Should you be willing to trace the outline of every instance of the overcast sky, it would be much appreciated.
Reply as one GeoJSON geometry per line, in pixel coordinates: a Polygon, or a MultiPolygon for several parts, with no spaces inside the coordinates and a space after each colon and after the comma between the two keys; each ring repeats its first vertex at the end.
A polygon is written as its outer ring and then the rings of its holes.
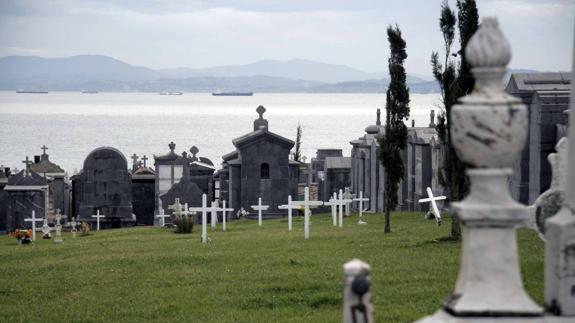
{"type": "MultiPolygon", "coordinates": [[[[285,59],[299,58],[346,65],[370,72],[384,71],[389,50],[386,35],[386,26],[398,23],[407,42],[408,57],[406,64],[408,73],[430,75],[429,58],[431,51],[442,49],[442,38],[437,26],[441,0],[212,0],[20,0],[0,0],[0,56],[17,55],[31,55],[47,57],[59,57],[83,54],[99,54],[111,56],[129,63],[153,68],[194,67],[249,63],[264,59],[285,59]]],[[[477,0],[480,17],[497,16],[504,32],[511,42],[513,53],[511,67],[550,71],[571,69],[575,7],[572,0],[477,0]]]]}

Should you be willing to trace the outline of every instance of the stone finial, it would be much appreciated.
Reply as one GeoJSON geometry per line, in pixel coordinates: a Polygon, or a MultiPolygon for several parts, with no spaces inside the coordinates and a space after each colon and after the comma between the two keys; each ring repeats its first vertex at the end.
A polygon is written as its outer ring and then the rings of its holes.
{"type": "Polygon", "coordinates": [[[176,144],[172,141],[171,143],[170,141],[169,148],[171,151],[171,152],[175,152],[174,151],[176,147],[176,144]]]}
{"type": "Polygon", "coordinates": [[[192,158],[194,158],[195,160],[197,153],[198,155],[199,150],[195,145],[190,148],[191,155],[192,153],[192,158]]]}
{"type": "Polygon", "coordinates": [[[48,150],[48,146],[47,148],[46,145],[43,145],[41,148],[41,149],[43,152],[42,157],[41,155],[42,159],[42,160],[48,157],[47,153],[46,155],[46,150],[48,150]]]}
{"type": "Polygon", "coordinates": [[[21,162],[25,164],[25,175],[28,176],[31,174],[31,170],[30,167],[32,163],[32,161],[30,161],[28,156],[25,157],[27,158],[23,161],[21,162]]]}
{"type": "Polygon", "coordinates": [[[412,121],[411,127],[414,128],[415,126],[415,121],[413,118],[412,121]]]}
{"type": "Polygon", "coordinates": [[[267,120],[263,118],[263,115],[266,111],[265,107],[261,105],[255,110],[259,114],[259,118],[254,121],[254,131],[262,130],[267,132],[268,128],[268,122],[267,120]]]}
{"type": "Polygon", "coordinates": [[[263,115],[266,111],[265,107],[263,105],[259,105],[257,109],[256,110],[256,111],[259,115],[259,119],[263,119],[263,115]]]}
{"type": "Polygon", "coordinates": [[[509,44],[499,27],[497,19],[493,17],[488,17],[483,19],[482,23],[475,34],[471,38],[465,50],[466,59],[473,68],[491,68],[504,67],[511,61],[511,49],[509,44]]]}
{"type": "Polygon", "coordinates": [[[435,128],[436,124],[435,123],[435,114],[434,109],[431,109],[430,116],[430,122],[429,127],[431,128],[435,128]]]}
{"type": "Polygon", "coordinates": [[[377,111],[377,116],[376,125],[379,126],[381,125],[381,109],[378,108],[377,111]]]}

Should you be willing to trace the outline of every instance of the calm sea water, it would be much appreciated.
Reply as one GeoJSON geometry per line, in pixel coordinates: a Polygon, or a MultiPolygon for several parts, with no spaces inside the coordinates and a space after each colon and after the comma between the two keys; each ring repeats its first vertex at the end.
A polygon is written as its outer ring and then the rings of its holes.
{"type": "MultiPolygon", "coordinates": [[[[13,92],[0,92],[0,164],[22,169],[24,157],[41,154],[40,146],[46,145],[52,161],[60,165],[71,174],[82,167],[84,159],[91,150],[101,146],[112,146],[123,152],[126,157],[133,154],[150,156],[149,164],[153,164],[152,154],[160,155],[168,152],[168,142],[173,141],[177,144],[176,151],[180,153],[195,144],[200,150],[199,155],[210,158],[217,166],[221,163],[221,156],[233,150],[232,139],[253,130],[253,120],[257,118],[256,107],[261,104],[266,107],[265,117],[269,122],[269,130],[294,140],[298,123],[303,126],[302,153],[310,159],[318,148],[338,148],[344,150],[344,155],[350,156],[351,146],[348,142],[364,134],[364,128],[375,122],[377,108],[385,106],[385,94],[256,94],[252,97],[215,97],[208,94],[185,94],[181,96],[166,96],[153,93],[106,93],[90,94],[59,92],[52,92],[48,94],[17,94],[13,92]]],[[[429,110],[435,107],[439,101],[438,94],[411,94],[411,114],[419,127],[429,123],[429,110]]],[[[382,108],[382,120],[385,114],[382,108]]]]}

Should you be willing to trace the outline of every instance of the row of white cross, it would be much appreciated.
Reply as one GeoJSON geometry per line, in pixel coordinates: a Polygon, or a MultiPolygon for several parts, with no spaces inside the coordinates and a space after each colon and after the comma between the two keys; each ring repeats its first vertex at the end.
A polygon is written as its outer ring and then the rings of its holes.
{"type": "MultiPolygon", "coordinates": [[[[305,186],[304,197],[303,201],[292,200],[292,195],[288,196],[288,203],[283,205],[278,206],[278,209],[288,209],[288,230],[291,231],[293,226],[292,216],[294,209],[304,208],[304,238],[309,239],[310,212],[310,208],[324,205],[331,206],[333,226],[337,226],[338,220],[336,214],[339,206],[339,226],[343,228],[343,212],[344,206],[355,201],[359,203],[359,216],[362,217],[363,211],[363,202],[369,201],[368,197],[364,199],[361,191],[359,198],[349,199],[344,198],[343,190],[339,190],[339,198],[336,192],[328,202],[310,200],[309,195],[309,188],[305,186]]],[[[168,206],[168,209],[173,210],[174,215],[179,216],[186,216],[193,212],[202,212],[202,242],[207,243],[207,217],[208,211],[211,215],[211,227],[216,228],[217,213],[222,211],[222,230],[226,231],[226,211],[234,212],[233,208],[227,208],[225,199],[221,208],[213,201],[209,207],[207,204],[207,195],[202,194],[202,207],[188,207],[187,202],[183,206],[177,197],[173,205],[168,206]]],[[[262,212],[269,209],[270,205],[263,205],[260,197],[257,205],[252,205],[251,208],[258,212],[258,225],[262,227],[262,212]]],[[[164,213],[162,208],[159,214],[155,217],[159,219],[160,228],[165,226],[165,218],[172,216],[164,213]]]]}

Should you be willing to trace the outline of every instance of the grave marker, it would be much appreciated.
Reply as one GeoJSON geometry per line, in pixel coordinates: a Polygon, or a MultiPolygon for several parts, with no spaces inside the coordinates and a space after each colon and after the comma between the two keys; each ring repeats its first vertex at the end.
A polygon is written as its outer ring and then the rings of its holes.
{"type": "Polygon", "coordinates": [[[54,243],[56,244],[60,244],[63,243],[62,234],[61,235],[62,226],[60,223],[62,216],[60,213],[61,211],[62,210],[58,209],[56,211],[56,235],[54,239],[54,243]]]}
{"type": "Polygon", "coordinates": [[[226,226],[227,216],[226,212],[228,211],[232,212],[235,210],[232,208],[226,208],[226,202],[227,201],[223,200],[222,213],[223,216],[222,221],[222,227],[223,231],[226,231],[226,226]]]}
{"type": "Polygon", "coordinates": [[[32,222],[32,241],[35,241],[36,239],[36,222],[38,221],[42,221],[45,219],[41,218],[36,218],[35,216],[35,212],[36,211],[32,210],[32,214],[30,218],[27,218],[23,220],[26,222],[32,222]]]}
{"type": "Polygon", "coordinates": [[[293,205],[292,203],[292,199],[291,195],[288,195],[288,204],[278,206],[278,209],[287,209],[288,211],[288,231],[292,231],[293,215],[293,211],[294,209],[298,209],[300,207],[297,205],[293,205]]]}
{"type": "Polygon", "coordinates": [[[258,205],[252,205],[251,208],[258,211],[258,225],[261,226],[262,226],[262,211],[267,210],[269,209],[269,205],[262,205],[262,200],[260,196],[258,199],[258,205]]]}
{"type": "Polygon", "coordinates": [[[361,191],[359,192],[359,196],[358,198],[354,198],[353,201],[359,202],[359,217],[361,218],[363,214],[363,202],[369,202],[369,198],[364,198],[363,195],[363,191],[361,191]]]}
{"type": "Polygon", "coordinates": [[[353,200],[344,198],[343,192],[340,188],[339,193],[339,197],[337,201],[337,204],[339,208],[339,227],[343,227],[343,208],[347,203],[351,203],[353,200]]]}
{"type": "Polygon", "coordinates": [[[105,216],[100,214],[100,210],[98,208],[96,215],[92,215],[92,218],[96,218],[97,226],[97,231],[101,230],[100,229],[100,218],[105,218],[105,216]]]}
{"type": "Polygon", "coordinates": [[[170,215],[165,213],[163,209],[160,209],[160,213],[158,215],[154,216],[159,219],[159,223],[160,227],[164,227],[165,225],[165,218],[170,217],[170,215]]]}
{"type": "Polygon", "coordinates": [[[192,212],[202,212],[202,235],[201,237],[202,243],[207,243],[208,239],[207,232],[207,214],[211,209],[212,208],[207,206],[207,198],[206,194],[202,194],[202,206],[200,207],[190,207],[188,210],[192,212]]]}
{"type": "Polygon", "coordinates": [[[211,204],[211,211],[210,209],[211,217],[211,225],[212,229],[214,229],[216,228],[217,218],[217,213],[223,210],[219,207],[217,202],[213,201],[211,204]]]}
{"type": "Polygon", "coordinates": [[[444,196],[433,197],[433,193],[430,187],[427,187],[426,192],[427,190],[428,198],[422,199],[421,199],[417,202],[422,203],[424,203],[429,202],[434,215],[436,220],[437,225],[440,226],[441,224],[441,215],[437,206],[436,201],[443,200],[447,198],[444,196]]]}
{"type": "Polygon", "coordinates": [[[305,186],[304,196],[304,200],[302,201],[292,201],[291,204],[293,205],[304,206],[304,238],[307,239],[309,238],[310,212],[310,206],[322,206],[324,202],[320,201],[310,201],[309,196],[309,187],[305,186]]]}
{"type": "Polygon", "coordinates": [[[332,221],[333,226],[337,226],[337,206],[339,205],[337,197],[337,193],[334,192],[332,198],[330,198],[328,202],[324,202],[325,207],[326,206],[330,206],[331,207],[332,221]]]}
{"type": "Polygon", "coordinates": [[[72,227],[71,231],[73,238],[76,238],[77,228],[76,230],[77,223],[75,217],[72,217],[72,220],[69,225],[72,227]]]}

